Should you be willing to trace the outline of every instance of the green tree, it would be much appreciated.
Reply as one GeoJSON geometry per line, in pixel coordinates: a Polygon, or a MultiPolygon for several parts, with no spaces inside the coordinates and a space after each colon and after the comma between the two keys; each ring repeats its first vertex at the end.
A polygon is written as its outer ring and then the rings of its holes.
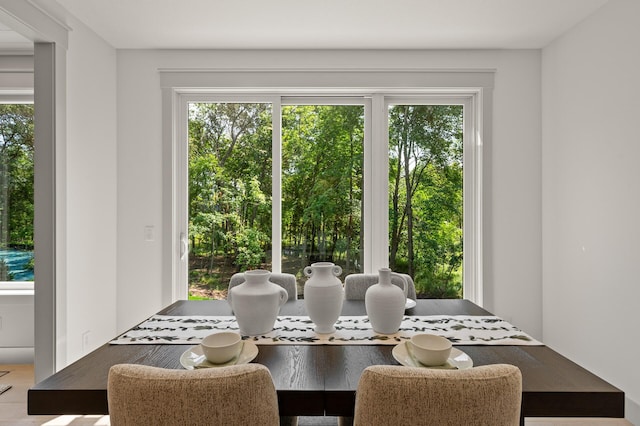
{"type": "MultiPolygon", "coordinates": [[[[268,265],[271,245],[271,142],[271,110],[267,104],[221,104],[191,104],[189,120],[189,230],[194,257],[207,260],[207,274],[211,273],[222,256],[224,265],[240,270],[268,265]]],[[[390,264],[393,269],[411,274],[421,294],[433,297],[459,297],[461,285],[462,237],[462,106],[417,106],[397,105],[389,109],[390,176],[390,264]]],[[[285,263],[283,270],[298,272],[312,261],[329,260],[341,265],[346,273],[359,272],[361,267],[363,195],[364,107],[351,105],[285,105],[282,109],[282,238],[285,263]]]]}
{"type": "Polygon", "coordinates": [[[269,104],[221,103],[196,103],[189,105],[189,232],[193,258],[207,258],[207,274],[216,267],[217,257],[222,256],[224,265],[235,265],[239,268],[259,266],[255,259],[264,259],[271,232],[271,112],[269,104]]]}
{"type": "Polygon", "coordinates": [[[462,107],[447,105],[393,105],[389,111],[389,132],[390,160],[389,177],[390,199],[390,265],[392,269],[403,270],[413,276],[417,287],[431,297],[440,297],[444,294],[451,295],[459,285],[455,278],[461,267],[462,253],[462,107]],[[445,280],[444,287],[453,291],[440,291],[435,295],[428,289],[434,285],[434,277],[445,280]]]}
{"type": "Polygon", "coordinates": [[[362,200],[363,107],[358,106],[315,105],[284,106],[282,113],[283,145],[283,219],[284,241],[290,248],[302,247],[299,268],[317,260],[329,260],[343,263],[345,271],[353,271],[358,261],[361,234],[360,229],[362,200]]]}

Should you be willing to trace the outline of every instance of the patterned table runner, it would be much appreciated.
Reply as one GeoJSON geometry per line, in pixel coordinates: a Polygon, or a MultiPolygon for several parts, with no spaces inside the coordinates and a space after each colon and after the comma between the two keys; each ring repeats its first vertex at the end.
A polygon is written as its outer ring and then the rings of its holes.
{"type": "MultiPolygon", "coordinates": [[[[459,315],[451,316],[438,315],[434,316],[404,316],[399,332],[392,335],[376,334],[372,329],[367,316],[342,316],[335,325],[337,332],[330,334],[318,334],[314,332],[314,323],[306,316],[279,316],[275,324],[274,330],[264,335],[243,337],[259,345],[283,344],[302,345],[374,345],[395,344],[410,339],[412,335],[419,333],[437,334],[446,337],[456,345],[543,345],[541,343],[509,323],[496,316],[473,316],[459,315]]],[[[155,315],[109,343],[114,344],[198,344],[206,335],[225,330],[239,330],[234,316],[173,316],[155,315]]]]}

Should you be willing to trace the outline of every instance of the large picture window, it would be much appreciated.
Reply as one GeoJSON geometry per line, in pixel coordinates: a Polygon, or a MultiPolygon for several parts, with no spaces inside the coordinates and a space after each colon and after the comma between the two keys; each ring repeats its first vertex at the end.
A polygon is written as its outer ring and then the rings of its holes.
{"type": "Polygon", "coordinates": [[[197,101],[186,99],[185,159],[180,162],[186,165],[183,193],[187,194],[187,231],[183,251],[188,260],[187,286],[190,298],[225,298],[229,280],[234,273],[257,268],[292,273],[298,278],[299,294],[303,295],[304,267],[316,261],[330,261],[342,266],[343,275],[362,272],[375,273],[379,267],[387,266],[412,276],[419,298],[460,298],[464,296],[465,266],[465,233],[470,232],[465,220],[465,181],[476,181],[470,173],[476,167],[465,167],[465,149],[473,149],[467,116],[472,105],[467,98],[378,97],[387,114],[379,117],[375,127],[371,99],[362,96],[340,97],[289,96],[251,97],[199,96],[197,101]]]}
{"type": "Polygon", "coordinates": [[[163,300],[169,303],[178,299],[225,297],[231,274],[261,267],[277,273],[290,272],[298,278],[298,295],[303,298],[304,267],[321,259],[341,265],[345,275],[358,272],[376,274],[382,266],[411,275],[419,297],[461,297],[483,305],[483,145],[490,138],[493,70],[447,71],[423,70],[265,70],[216,68],[211,70],[160,70],[163,99],[164,192],[163,241],[163,300]]]}

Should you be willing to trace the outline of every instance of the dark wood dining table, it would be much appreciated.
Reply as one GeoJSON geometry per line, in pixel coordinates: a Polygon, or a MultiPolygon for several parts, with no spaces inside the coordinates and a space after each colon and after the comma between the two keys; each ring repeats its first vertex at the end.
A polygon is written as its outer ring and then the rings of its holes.
{"type": "MultiPolygon", "coordinates": [[[[379,364],[398,365],[392,354],[393,345],[261,345],[254,361],[269,367],[277,390],[280,414],[284,416],[354,416],[355,390],[362,372],[367,366],[379,364]]],[[[471,357],[475,366],[502,363],[513,364],[520,368],[523,378],[522,417],[624,417],[624,392],[546,346],[461,345],[457,346],[471,357]]],[[[115,345],[107,343],[32,387],[28,392],[28,413],[33,415],[48,414],[108,414],[107,397],[107,382],[109,367],[120,363],[134,363],[181,370],[180,357],[190,345],[168,344],[149,344],[115,345]]],[[[407,315],[492,315],[487,311],[468,300],[448,299],[440,300],[420,299],[415,307],[407,311],[407,315]]],[[[159,311],[159,315],[233,315],[229,306],[225,301],[192,301],[180,300],[159,311]]],[[[364,301],[344,301],[342,315],[366,315],[364,301]]],[[[305,315],[304,300],[286,302],[281,309],[281,315],[305,315]]]]}

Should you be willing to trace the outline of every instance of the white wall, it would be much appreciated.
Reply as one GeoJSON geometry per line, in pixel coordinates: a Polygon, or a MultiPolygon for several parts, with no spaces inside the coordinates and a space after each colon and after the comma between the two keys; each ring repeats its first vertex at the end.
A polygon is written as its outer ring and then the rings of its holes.
{"type": "Polygon", "coordinates": [[[34,298],[33,283],[0,283],[0,364],[13,364],[32,363],[34,359],[34,298]]]}
{"type": "Polygon", "coordinates": [[[153,51],[121,50],[117,52],[118,74],[118,303],[118,330],[123,331],[161,308],[161,281],[168,278],[161,276],[163,241],[158,231],[155,241],[144,241],[144,226],[154,226],[157,232],[162,222],[162,124],[159,68],[208,68],[215,67],[242,68],[359,68],[496,69],[493,118],[493,140],[485,142],[486,188],[485,201],[485,306],[497,314],[503,316],[535,336],[541,337],[542,328],[541,311],[540,125],[540,55],[539,51],[301,51],[153,51]]]}
{"type": "Polygon", "coordinates": [[[640,356],[638,304],[640,297],[640,282],[636,267],[640,258],[640,169],[637,164],[640,157],[640,140],[637,123],[640,116],[640,86],[637,79],[640,66],[640,26],[636,23],[640,13],[640,2],[633,0],[612,0],[595,14],[544,49],[542,55],[543,140],[542,144],[543,244],[543,338],[547,344],[625,391],[627,398],[627,419],[640,425],[640,368],[636,367],[640,356]]]}
{"type": "Polygon", "coordinates": [[[117,215],[116,70],[116,54],[114,49],[79,22],[72,21],[67,54],[67,117],[66,176],[67,186],[66,283],[57,283],[65,288],[65,306],[58,306],[58,312],[65,311],[66,333],[66,364],[71,362],[99,346],[116,335],[116,259],[117,215]]]}

